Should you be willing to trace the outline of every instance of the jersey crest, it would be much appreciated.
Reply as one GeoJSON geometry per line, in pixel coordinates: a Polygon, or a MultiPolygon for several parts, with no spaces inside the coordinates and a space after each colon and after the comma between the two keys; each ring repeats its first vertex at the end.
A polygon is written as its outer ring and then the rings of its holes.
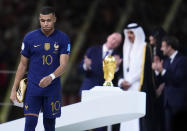
{"type": "Polygon", "coordinates": [[[55,42],[54,47],[56,52],[59,48],[59,47],[58,43],[55,42]]]}
{"type": "Polygon", "coordinates": [[[44,48],[47,52],[50,48],[50,43],[45,43],[44,46],[44,48]]]}

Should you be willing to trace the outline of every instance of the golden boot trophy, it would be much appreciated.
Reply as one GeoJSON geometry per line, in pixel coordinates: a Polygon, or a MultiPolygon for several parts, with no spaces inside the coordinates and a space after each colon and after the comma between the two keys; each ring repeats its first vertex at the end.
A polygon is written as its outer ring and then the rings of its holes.
{"type": "Polygon", "coordinates": [[[113,86],[112,80],[113,80],[116,69],[116,61],[114,57],[109,55],[110,56],[105,57],[105,59],[103,61],[103,69],[105,82],[104,82],[103,86],[113,86]]]}
{"type": "Polygon", "coordinates": [[[19,86],[19,87],[16,93],[16,97],[18,102],[21,103],[24,101],[25,94],[27,86],[27,78],[25,78],[21,80],[19,86]]]}

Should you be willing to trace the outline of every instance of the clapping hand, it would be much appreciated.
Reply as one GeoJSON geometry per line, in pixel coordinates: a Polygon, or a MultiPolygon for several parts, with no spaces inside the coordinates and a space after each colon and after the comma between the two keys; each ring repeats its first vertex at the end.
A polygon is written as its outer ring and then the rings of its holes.
{"type": "Polygon", "coordinates": [[[84,58],[84,64],[86,65],[86,69],[90,70],[91,68],[92,60],[86,56],[84,58]]]}
{"type": "Polygon", "coordinates": [[[157,56],[154,57],[154,62],[152,64],[152,69],[158,71],[158,72],[162,72],[163,70],[163,60],[159,60],[161,59],[157,56]]]}

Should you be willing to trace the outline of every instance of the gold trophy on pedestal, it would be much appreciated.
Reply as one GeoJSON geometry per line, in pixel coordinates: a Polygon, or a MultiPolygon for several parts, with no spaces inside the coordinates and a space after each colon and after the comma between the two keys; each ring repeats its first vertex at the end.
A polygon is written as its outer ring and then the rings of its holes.
{"type": "Polygon", "coordinates": [[[103,61],[103,69],[105,82],[104,82],[103,86],[113,86],[112,80],[113,80],[116,69],[116,61],[114,57],[109,55],[108,57],[107,55],[103,61]]]}

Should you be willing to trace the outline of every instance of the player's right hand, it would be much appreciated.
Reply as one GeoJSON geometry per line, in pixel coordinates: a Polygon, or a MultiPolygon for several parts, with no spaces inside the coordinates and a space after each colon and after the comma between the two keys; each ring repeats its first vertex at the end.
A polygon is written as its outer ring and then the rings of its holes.
{"type": "Polygon", "coordinates": [[[51,84],[52,80],[51,76],[49,75],[45,77],[43,77],[40,81],[39,86],[43,88],[44,88],[51,84]]]}
{"type": "Polygon", "coordinates": [[[11,92],[10,99],[12,102],[16,100],[16,90],[13,88],[11,92]]]}

